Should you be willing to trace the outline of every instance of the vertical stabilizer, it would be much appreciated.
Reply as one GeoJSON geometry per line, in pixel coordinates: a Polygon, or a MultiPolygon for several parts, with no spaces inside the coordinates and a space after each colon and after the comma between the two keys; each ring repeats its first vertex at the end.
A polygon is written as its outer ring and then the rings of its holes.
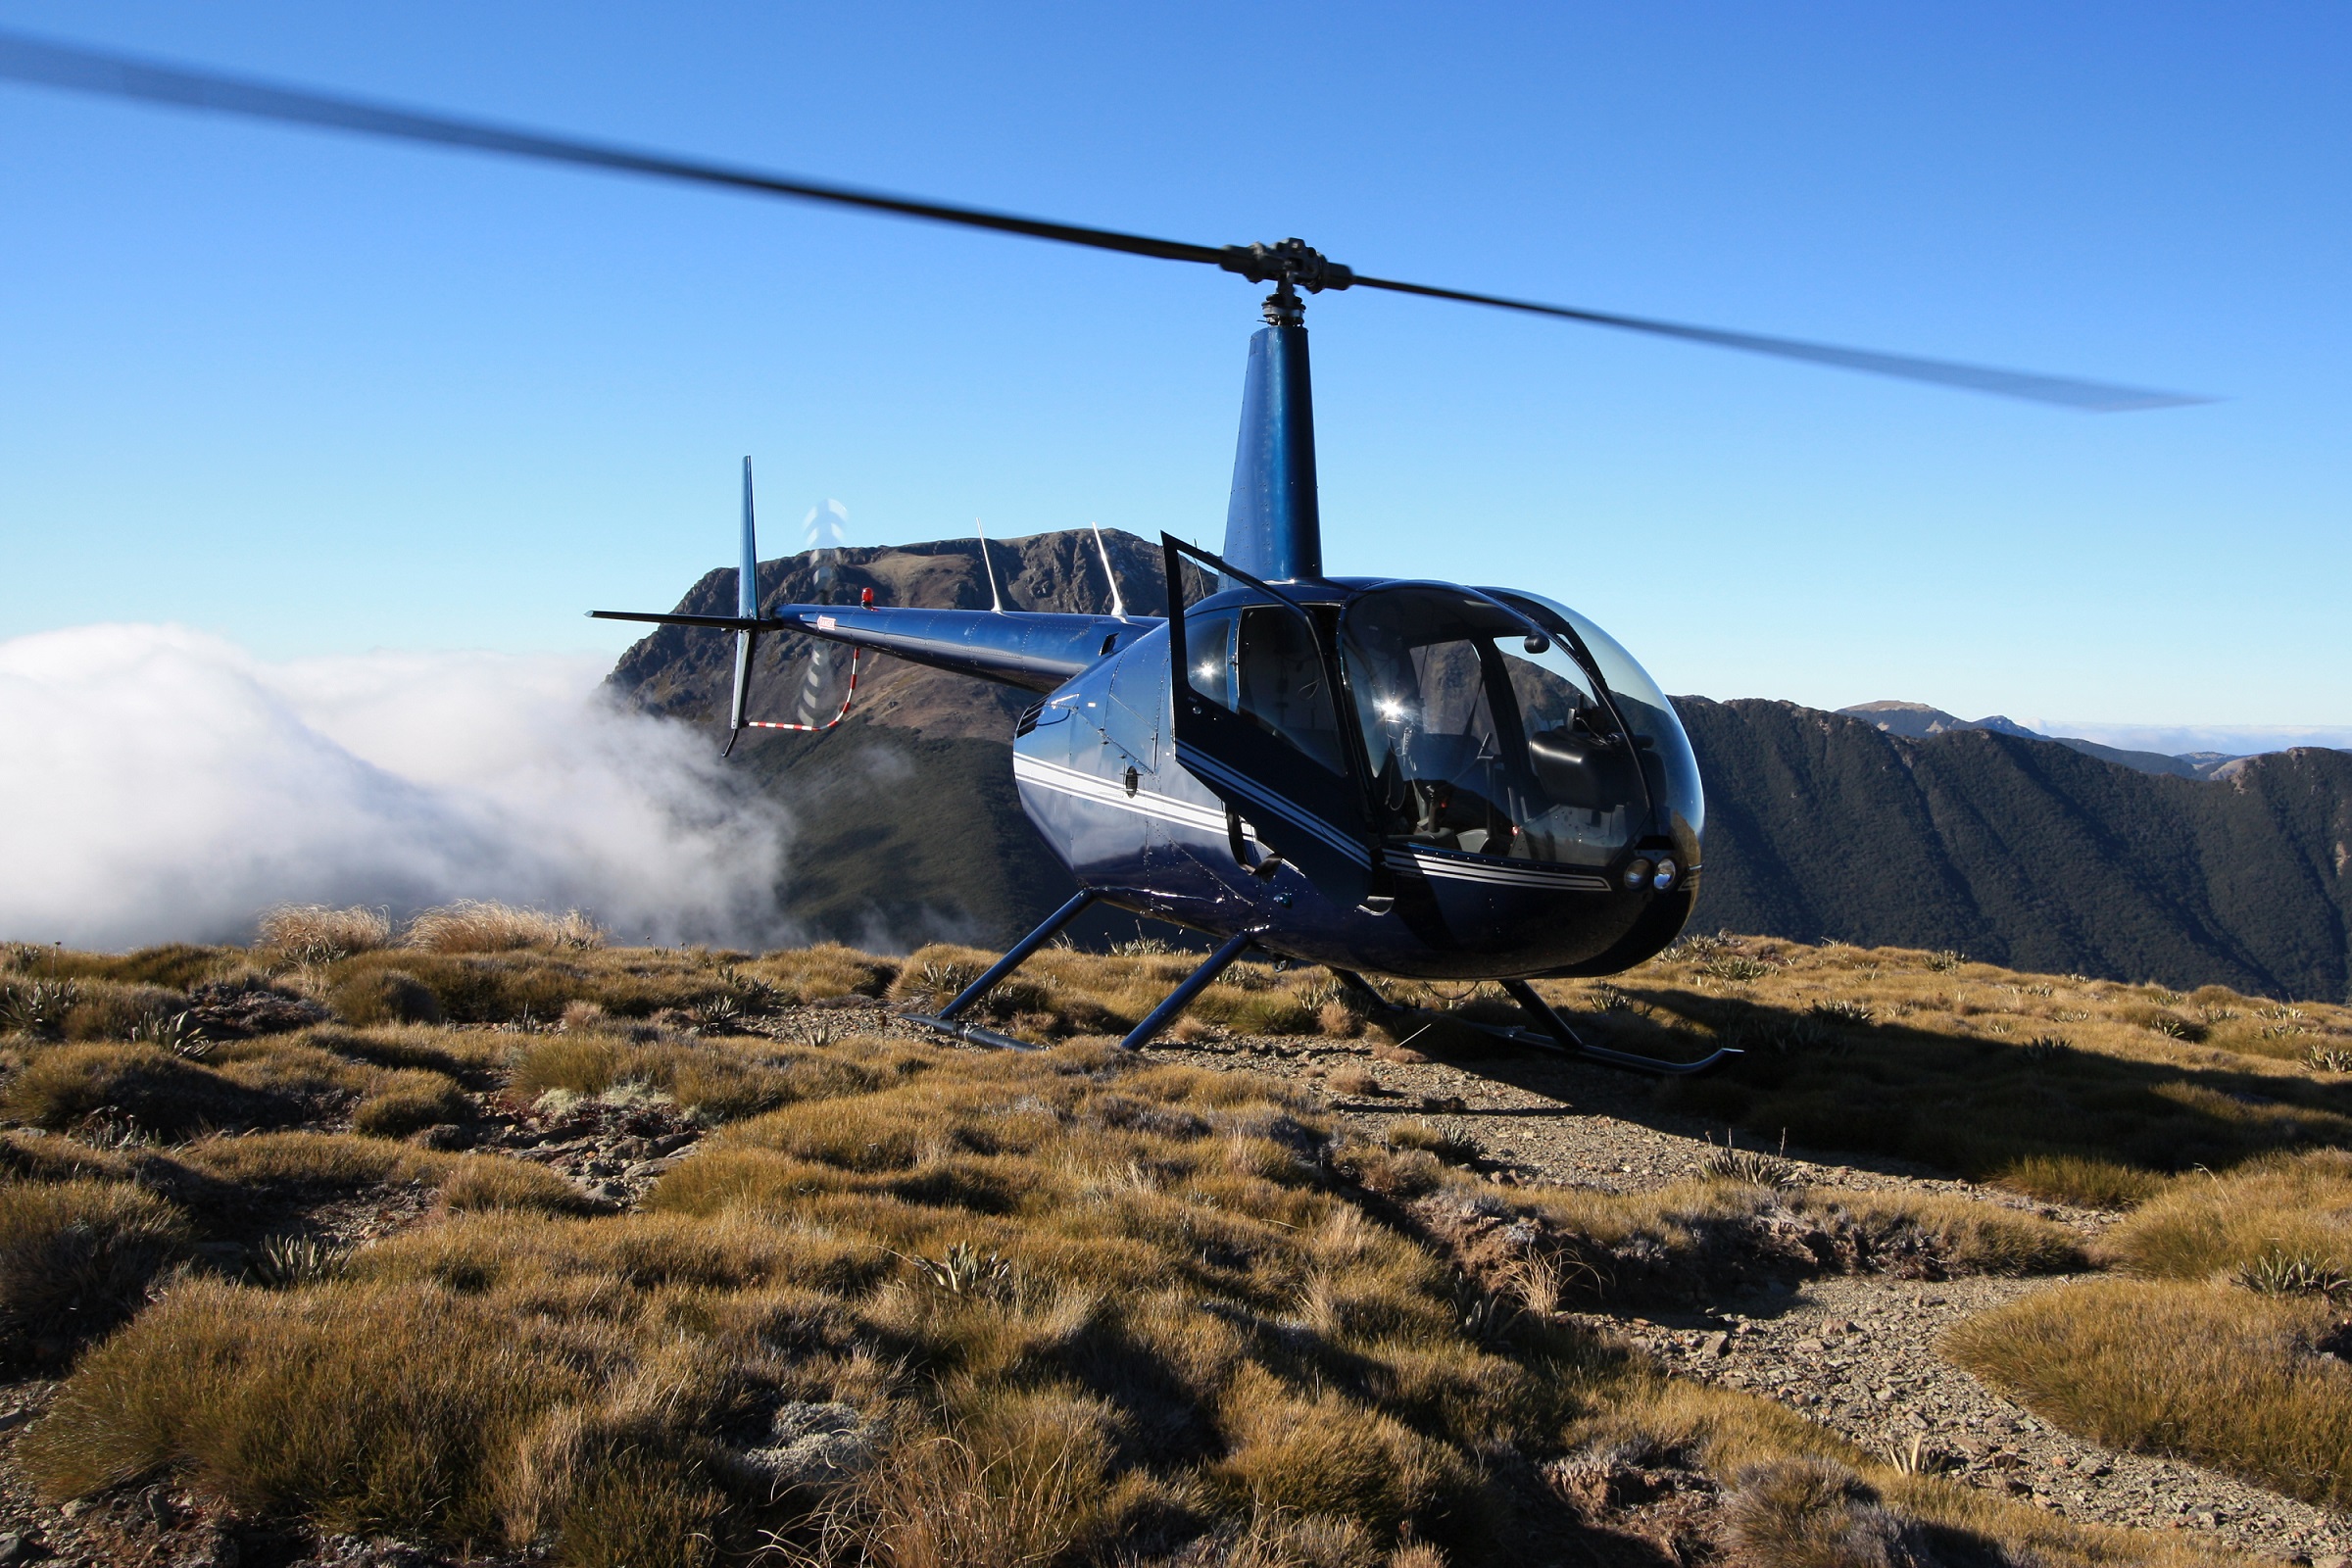
{"type": "Polygon", "coordinates": [[[1321,577],[1322,573],[1311,391],[1306,328],[1293,320],[1265,326],[1251,338],[1226,532],[1221,556],[1241,569],[1270,582],[1321,577]]]}

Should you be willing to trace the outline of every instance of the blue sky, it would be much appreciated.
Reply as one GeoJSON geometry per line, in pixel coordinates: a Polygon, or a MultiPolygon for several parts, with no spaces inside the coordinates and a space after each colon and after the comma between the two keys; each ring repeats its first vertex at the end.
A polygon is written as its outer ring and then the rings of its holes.
{"type": "MultiPolygon", "coordinates": [[[[2222,395],[2207,407],[2095,417],[1424,302],[1353,294],[1312,304],[1328,557],[1335,569],[1525,584],[1588,609],[1674,690],[1838,705],[1878,698],[2150,725],[2352,725],[2352,13],[2329,6],[1360,7],[1316,13],[1240,6],[101,4],[0,0],[0,25],[407,102],[1211,244],[1297,234],[1366,271],[1682,319],[2222,395]]],[[[436,152],[0,87],[0,637],[104,620],[177,620],[277,659],[389,648],[617,653],[629,634],[579,618],[588,607],[662,607],[728,553],[738,459],[757,460],[773,555],[813,501],[839,496],[862,544],[1102,523],[1216,541],[1254,290],[1198,270],[436,152]]]]}

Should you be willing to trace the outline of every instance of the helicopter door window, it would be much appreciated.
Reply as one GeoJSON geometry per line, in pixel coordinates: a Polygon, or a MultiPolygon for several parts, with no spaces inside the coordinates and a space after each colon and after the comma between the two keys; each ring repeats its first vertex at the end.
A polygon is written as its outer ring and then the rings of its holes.
{"type": "Polygon", "coordinates": [[[1281,607],[1250,607],[1186,616],[1187,683],[1194,691],[1246,719],[1333,773],[1344,776],[1347,770],[1337,718],[1310,622],[1297,612],[1281,607]]]}
{"type": "Polygon", "coordinates": [[[1277,608],[1251,608],[1242,611],[1234,657],[1234,710],[1301,752],[1332,773],[1345,775],[1347,769],[1334,707],[1310,622],[1297,612],[1277,608]]]}

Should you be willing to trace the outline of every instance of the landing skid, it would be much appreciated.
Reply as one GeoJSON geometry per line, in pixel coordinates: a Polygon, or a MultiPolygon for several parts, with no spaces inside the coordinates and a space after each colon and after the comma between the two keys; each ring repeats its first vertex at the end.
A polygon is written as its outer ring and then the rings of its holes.
{"type": "MultiPolygon", "coordinates": [[[[1694,1062],[1678,1062],[1588,1044],[1525,980],[1505,980],[1497,983],[1536,1023],[1535,1028],[1489,1025],[1458,1019],[1453,1021],[1506,1043],[1539,1049],[1611,1067],[1665,1076],[1691,1076],[1709,1071],[1744,1054],[1737,1048],[1722,1048],[1694,1062]]],[[[1336,969],[1332,971],[1348,990],[1389,1011],[1393,1006],[1363,977],[1351,971],[1336,969]]]]}
{"type": "MultiPolygon", "coordinates": [[[[1097,893],[1083,889],[934,1015],[904,1014],[905,1020],[969,1043],[1021,1051],[1038,1049],[1028,1043],[979,1025],[957,1022],[956,1015],[982,999],[1097,899],[1097,893]]],[[[1120,1041],[1123,1050],[1141,1050],[1178,1015],[1203,988],[1253,946],[1259,931],[1237,932],[1183,981],[1120,1041]]]]}

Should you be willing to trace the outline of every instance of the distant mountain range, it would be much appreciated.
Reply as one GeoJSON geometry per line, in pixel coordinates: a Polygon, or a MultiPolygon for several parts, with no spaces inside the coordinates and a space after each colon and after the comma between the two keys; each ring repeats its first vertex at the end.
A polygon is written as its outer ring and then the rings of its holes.
{"type": "MultiPolygon", "coordinates": [[[[1876,703],[1835,713],[1772,701],[1678,698],[1707,787],[1706,858],[1693,927],[1953,950],[2015,967],[2191,986],[2211,982],[2279,998],[2344,1000],[2352,983],[2352,754],[2312,748],[2238,759],[2131,752],[2034,732],[2000,716],[1970,722],[1920,704],[1876,703]]],[[[794,817],[787,905],[809,935],[900,949],[937,938],[1004,945],[1066,898],[1072,885],[1022,818],[1010,780],[1008,736],[1026,696],[881,658],[865,661],[852,716],[824,735],[757,732],[736,759],[794,817]]],[[[849,603],[869,587],[878,603],[985,609],[991,601],[976,540],[839,551],[831,596],[849,603]]],[[[722,720],[732,662],[726,637],[662,627],[623,655],[608,684],[653,710],[714,724],[722,720]]],[[[1068,532],[988,545],[1006,607],[1107,612],[1110,595],[1090,535],[1068,532]]],[[[756,673],[755,710],[771,717],[825,717],[822,700],[802,713],[811,649],[770,638],[756,673]]],[[[1156,615],[1165,610],[1158,550],[1130,535],[1105,533],[1129,612],[1156,615]]],[[[761,564],[762,596],[820,597],[815,567],[808,556],[761,564]]],[[[678,605],[687,612],[729,612],[735,572],[709,572],[678,605]]],[[[1078,936],[1133,935],[1133,917],[1102,914],[1078,936]]],[[[838,695],[845,651],[814,684],[838,695]]]]}
{"type": "Polygon", "coordinates": [[[1968,721],[1924,704],[1896,701],[1880,701],[1843,708],[1837,711],[1866,720],[1885,732],[1908,739],[1922,740],[1962,730],[1977,729],[2028,739],[2048,740],[2089,756],[2141,772],[2199,779],[2227,776],[2224,770],[2244,758],[2236,753],[2198,752],[2175,756],[2152,752],[2118,749],[2081,738],[2048,735],[2026,727],[2000,714],[1968,721]]]}

